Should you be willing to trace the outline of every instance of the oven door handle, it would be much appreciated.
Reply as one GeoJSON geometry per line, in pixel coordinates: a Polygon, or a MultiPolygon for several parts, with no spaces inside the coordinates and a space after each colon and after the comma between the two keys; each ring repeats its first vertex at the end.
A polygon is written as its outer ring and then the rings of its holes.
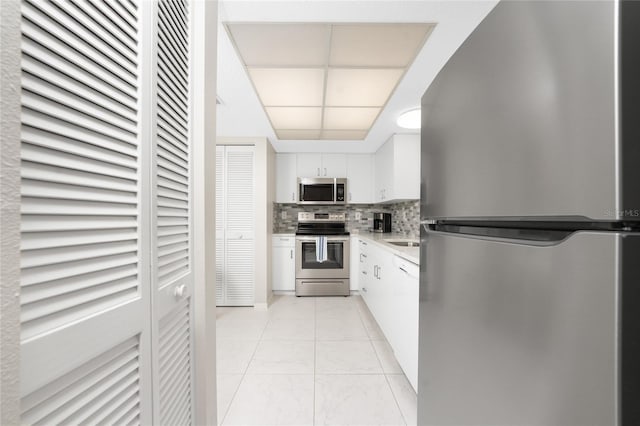
{"type": "MultiPolygon", "coordinates": [[[[331,237],[327,236],[326,239],[331,242],[340,241],[349,241],[349,237],[331,237]]],[[[311,242],[315,242],[317,238],[311,237],[296,237],[296,241],[311,242]]]]}

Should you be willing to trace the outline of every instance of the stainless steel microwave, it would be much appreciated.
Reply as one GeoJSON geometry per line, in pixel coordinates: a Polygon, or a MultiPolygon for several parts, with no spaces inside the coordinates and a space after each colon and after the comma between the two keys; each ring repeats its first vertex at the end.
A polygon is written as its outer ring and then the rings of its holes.
{"type": "Polygon", "coordinates": [[[347,178],[298,178],[298,204],[346,204],[347,178]]]}

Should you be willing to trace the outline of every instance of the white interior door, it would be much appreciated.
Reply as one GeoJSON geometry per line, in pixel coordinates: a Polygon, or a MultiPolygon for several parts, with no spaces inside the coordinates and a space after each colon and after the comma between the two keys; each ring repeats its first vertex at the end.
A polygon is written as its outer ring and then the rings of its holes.
{"type": "Polygon", "coordinates": [[[21,407],[23,424],[112,424],[151,423],[149,287],[148,269],[140,255],[145,245],[143,229],[148,225],[142,210],[144,203],[141,187],[140,52],[147,46],[141,45],[139,5],[127,0],[107,2],[22,1],[22,209],[21,300],[21,407]]]}
{"type": "Polygon", "coordinates": [[[152,329],[154,400],[154,422],[163,425],[184,425],[193,424],[193,308],[192,304],[193,284],[191,222],[191,157],[190,112],[189,5],[187,1],[171,0],[159,0],[155,6],[157,11],[156,64],[156,79],[155,145],[153,223],[152,238],[154,242],[152,249],[152,329]]]}
{"type": "Polygon", "coordinates": [[[226,195],[226,187],[224,166],[225,162],[225,146],[216,146],[216,305],[223,305],[225,302],[225,263],[225,239],[226,207],[225,203],[226,195]]]}
{"type": "Polygon", "coordinates": [[[217,193],[217,253],[217,280],[220,284],[217,295],[219,305],[232,306],[252,306],[254,302],[255,270],[255,241],[254,237],[255,221],[254,193],[255,189],[254,176],[254,146],[219,146],[217,153],[217,193]]]}

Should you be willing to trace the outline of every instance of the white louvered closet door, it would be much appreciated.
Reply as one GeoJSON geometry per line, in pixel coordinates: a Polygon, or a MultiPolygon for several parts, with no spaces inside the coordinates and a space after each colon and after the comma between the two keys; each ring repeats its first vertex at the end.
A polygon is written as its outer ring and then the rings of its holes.
{"type": "Polygon", "coordinates": [[[225,275],[224,271],[225,267],[225,239],[226,207],[225,203],[226,195],[226,191],[225,172],[224,168],[225,162],[225,153],[226,151],[224,146],[216,146],[216,233],[216,304],[220,306],[225,304],[225,290],[224,279],[225,275]]]}
{"type": "Polygon", "coordinates": [[[141,142],[141,100],[140,53],[145,47],[140,44],[140,6],[131,0],[93,1],[51,1],[29,0],[22,2],[22,107],[21,330],[21,407],[23,424],[124,424],[151,423],[151,379],[148,265],[143,264],[140,253],[144,250],[143,229],[148,226],[143,213],[141,142]]]}
{"type": "Polygon", "coordinates": [[[188,0],[159,0],[155,5],[157,14],[156,55],[156,95],[154,159],[153,248],[152,255],[153,346],[154,418],[156,424],[172,426],[193,424],[193,315],[192,297],[193,293],[191,184],[190,79],[190,10],[188,0]]]}
{"type": "Polygon", "coordinates": [[[217,184],[222,186],[222,197],[216,200],[218,204],[217,214],[223,211],[220,227],[225,238],[217,240],[218,245],[223,248],[224,258],[218,256],[217,261],[221,262],[222,267],[218,269],[222,279],[222,287],[221,291],[224,296],[217,304],[227,306],[250,306],[254,305],[255,267],[255,218],[254,195],[255,188],[254,177],[254,146],[224,146],[222,161],[223,176],[221,180],[217,175],[217,184]]]}

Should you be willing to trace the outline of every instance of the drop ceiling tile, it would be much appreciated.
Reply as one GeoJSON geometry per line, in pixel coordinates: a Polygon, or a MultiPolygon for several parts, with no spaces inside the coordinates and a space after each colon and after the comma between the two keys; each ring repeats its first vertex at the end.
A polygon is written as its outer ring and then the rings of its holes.
{"type": "Polygon", "coordinates": [[[265,109],[274,128],[283,130],[286,129],[317,129],[321,128],[322,107],[267,107],[265,109]]]}
{"type": "Polygon", "coordinates": [[[249,68],[248,72],[261,101],[264,106],[322,106],[324,78],[324,69],[298,69],[276,68],[249,68]]]}
{"type": "Polygon", "coordinates": [[[275,130],[278,139],[283,140],[317,140],[321,139],[320,135],[322,131],[318,130],[279,130],[275,130]]]}
{"type": "Polygon", "coordinates": [[[365,108],[343,107],[328,107],[324,109],[324,117],[323,128],[337,130],[354,129],[369,130],[380,111],[380,108],[365,108]]]}
{"type": "Polygon", "coordinates": [[[347,69],[333,68],[328,70],[327,86],[326,91],[326,106],[380,107],[384,105],[398,82],[404,73],[404,69],[347,69]]]}
{"type": "Polygon", "coordinates": [[[247,67],[266,66],[285,67],[289,66],[298,67],[321,67],[325,65],[328,56],[329,24],[298,23],[228,23],[227,28],[242,60],[247,67]]]}
{"type": "Polygon", "coordinates": [[[330,59],[329,65],[341,67],[348,66],[404,67],[409,66],[423,45],[434,24],[334,24],[332,28],[330,59]]]}
{"type": "Polygon", "coordinates": [[[364,140],[369,130],[323,130],[321,135],[321,139],[328,140],[364,140]]]}

